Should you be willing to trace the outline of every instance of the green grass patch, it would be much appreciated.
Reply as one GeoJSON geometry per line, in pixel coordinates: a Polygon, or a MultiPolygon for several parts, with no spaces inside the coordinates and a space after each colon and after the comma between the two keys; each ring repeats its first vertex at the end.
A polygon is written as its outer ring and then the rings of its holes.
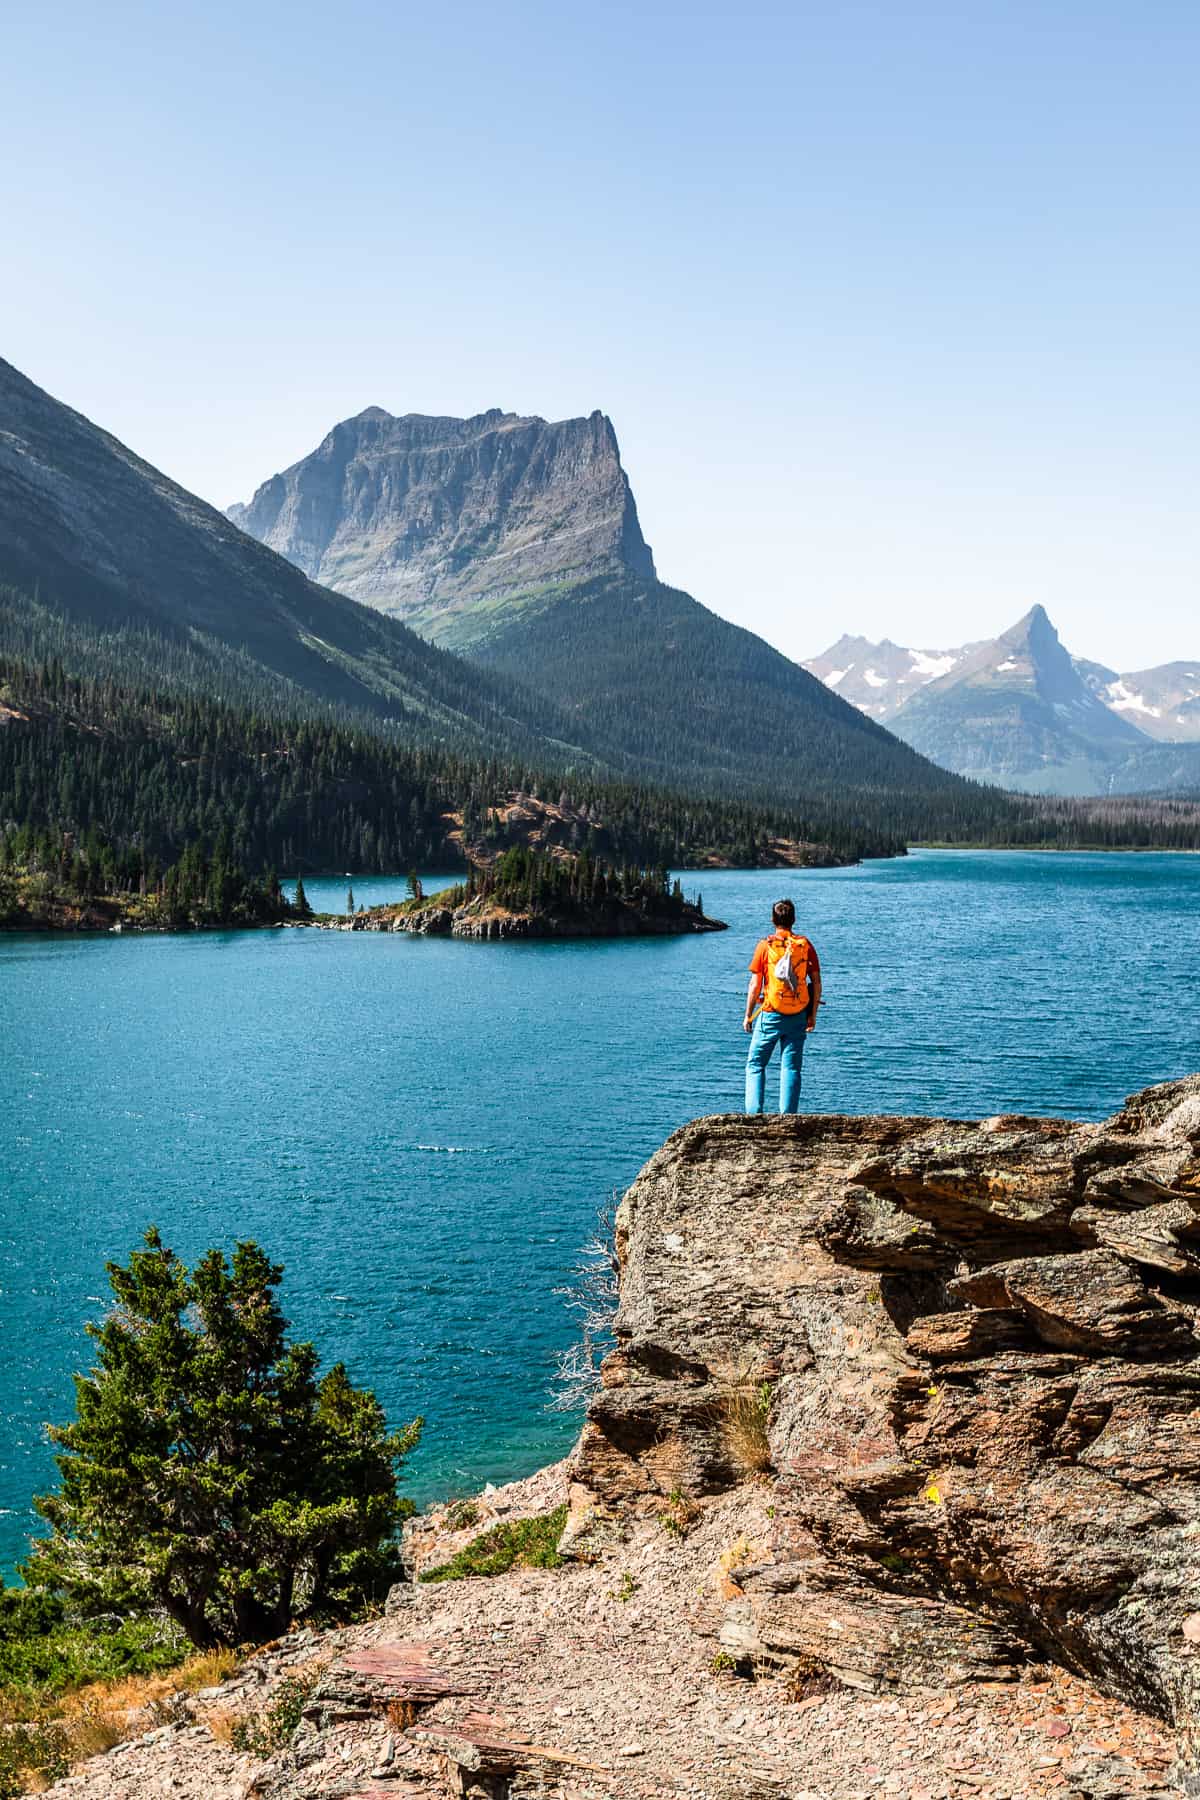
{"type": "Polygon", "coordinates": [[[447,1562],[425,1572],[419,1579],[426,1582],[497,1576],[515,1567],[554,1569],[563,1565],[556,1547],[566,1525],[567,1509],[564,1504],[550,1513],[518,1521],[500,1523],[475,1538],[447,1562]]]}

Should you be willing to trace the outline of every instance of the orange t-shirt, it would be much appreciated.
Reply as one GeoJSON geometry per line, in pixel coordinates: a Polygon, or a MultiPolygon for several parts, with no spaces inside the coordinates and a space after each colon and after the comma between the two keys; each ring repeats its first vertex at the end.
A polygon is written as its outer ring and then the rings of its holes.
{"type": "MultiPolygon", "coordinates": [[[[820,966],[815,946],[800,933],[778,931],[770,937],[762,940],[757,945],[749,965],[749,972],[760,977],[765,984],[769,975],[768,947],[777,942],[782,947],[790,936],[807,945],[808,974],[815,979],[820,979],[820,966]]],[[[804,999],[782,999],[778,1009],[783,1012],[797,1013],[806,1009],[810,1002],[808,994],[804,999]]]]}

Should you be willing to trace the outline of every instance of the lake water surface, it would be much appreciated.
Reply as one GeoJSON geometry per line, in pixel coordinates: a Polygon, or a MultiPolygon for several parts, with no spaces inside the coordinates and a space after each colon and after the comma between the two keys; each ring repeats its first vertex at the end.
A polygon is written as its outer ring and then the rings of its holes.
{"type": "MultiPolygon", "coordinates": [[[[282,1295],[294,1328],[378,1391],[395,1423],[421,1410],[429,1422],[407,1486],[420,1499],[524,1473],[568,1447],[577,1422],[544,1410],[572,1323],[555,1293],[611,1191],[622,1188],[673,1128],[698,1115],[739,1109],[745,1042],[739,1029],[748,957],[778,894],[789,891],[822,956],[828,1002],[805,1062],[807,1110],[932,1112],[967,1117],[1017,1110],[1101,1118],[1136,1088],[1200,1068],[1200,859],[1184,856],[923,852],[842,872],[711,872],[684,880],[732,930],[703,938],[503,945],[290,930],[153,937],[0,936],[0,1567],[23,1552],[31,1496],[54,1476],[41,1425],[72,1413],[71,1371],[87,1364],[83,1322],[104,1310],[104,1259],[126,1256],[151,1220],[184,1257],[252,1235],[287,1267],[282,1295]]],[[[341,907],[346,882],[307,882],[314,905],[341,907]]],[[[354,881],[357,901],[399,897],[400,882],[354,881]]]]}

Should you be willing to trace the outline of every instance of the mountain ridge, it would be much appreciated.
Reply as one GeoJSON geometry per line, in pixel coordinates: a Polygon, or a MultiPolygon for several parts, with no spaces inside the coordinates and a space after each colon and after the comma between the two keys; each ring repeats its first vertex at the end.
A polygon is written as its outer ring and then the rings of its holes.
{"type": "Polygon", "coordinates": [[[910,819],[939,791],[950,809],[973,804],[965,792],[944,787],[945,774],[841,700],[780,651],[658,578],[611,422],[603,412],[557,423],[495,410],[460,420],[420,414],[341,420],[309,455],[260,486],[250,508],[232,508],[233,516],[286,555],[384,609],[397,609],[423,634],[553,698],[565,713],[572,742],[619,745],[651,779],[724,791],[785,794],[836,806],[878,806],[889,789],[897,798],[896,818],[910,819]]]}
{"type": "Polygon", "coordinates": [[[411,734],[437,741],[475,741],[480,747],[545,748],[559,720],[507,678],[482,676],[400,624],[310,581],[301,572],[99,427],[0,358],[0,580],[90,625],[125,630],[139,626],[212,662],[218,690],[231,680],[229,658],[242,658],[268,682],[335,704],[404,722],[411,734]]]}
{"type": "MultiPolygon", "coordinates": [[[[0,361],[0,650],[27,664],[60,661],[74,676],[93,675],[155,694],[230,699],[244,709],[317,718],[341,711],[348,730],[378,732],[394,746],[435,748],[479,765],[461,772],[467,787],[494,785],[485,765],[498,756],[515,768],[511,785],[594,774],[613,788],[604,805],[655,814],[666,791],[746,815],[734,828],[742,858],[753,865],[782,817],[796,841],[838,844],[846,855],[894,853],[908,837],[994,827],[1007,812],[892,739],[761,642],[621,565],[618,600],[655,616],[627,651],[607,698],[578,656],[559,697],[532,650],[515,671],[463,660],[368,606],[326,589],[12,367],[0,361]],[[714,648],[735,687],[743,664],[744,703],[736,717],[705,664],[714,648]],[[656,690],[637,684],[673,647],[673,670],[656,690]],[[763,729],[762,703],[768,697],[781,721],[773,737],[763,729]],[[709,686],[697,701],[685,681],[697,672],[709,686]],[[612,696],[628,693],[633,717],[612,696]]],[[[600,414],[586,423],[590,442],[609,443],[610,427],[600,414]]],[[[561,634],[556,613],[539,651],[544,665],[561,634]]],[[[590,613],[602,645],[621,620],[590,613]]],[[[427,437],[458,434],[435,419],[420,427],[427,437]]],[[[553,614],[562,594],[549,594],[543,610],[553,614]]]]}
{"type": "Polygon", "coordinates": [[[940,651],[908,649],[887,639],[876,642],[847,634],[805,666],[833,689],[942,766],[965,775],[1030,792],[1088,794],[1200,790],[1200,664],[1177,663],[1128,677],[1068,653],[1042,605],[1037,604],[998,637],[940,651]],[[1172,735],[1169,706],[1176,708],[1177,735],[1172,735]],[[1144,697],[1146,688],[1163,702],[1157,706],[1144,697]]]}

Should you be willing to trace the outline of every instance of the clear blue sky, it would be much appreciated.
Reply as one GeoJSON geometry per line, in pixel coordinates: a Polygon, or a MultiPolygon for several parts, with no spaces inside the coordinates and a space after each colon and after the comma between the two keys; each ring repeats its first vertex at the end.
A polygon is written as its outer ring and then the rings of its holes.
{"type": "Polygon", "coordinates": [[[500,407],[558,417],[602,408],[613,416],[661,574],[797,655],[813,654],[845,629],[934,647],[996,632],[1041,600],[1073,649],[1127,668],[1200,653],[1200,389],[1197,199],[1200,188],[1200,9],[1193,0],[1015,0],[737,7],[597,4],[172,3],[7,8],[0,132],[0,353],[206,498],[225,505],[312,448],[333,422],[367,406],[460,414],[500,407]]]}

